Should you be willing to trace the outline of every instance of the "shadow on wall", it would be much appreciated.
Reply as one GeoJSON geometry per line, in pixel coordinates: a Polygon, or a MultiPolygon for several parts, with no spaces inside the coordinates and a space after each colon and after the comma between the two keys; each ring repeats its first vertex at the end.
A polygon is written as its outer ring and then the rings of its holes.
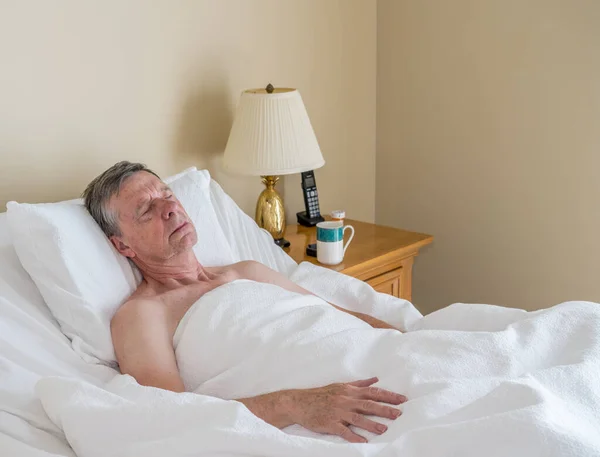
{"type": "MultiPolygon", "coordinates": [[[[213,179],[215,179],[246,213],[253,216],[258,195],[265,188],[257,177],[227,174],[223,169],[222,164],[223,155],[233,121],[235,107],[238,101],[239,94],[235,94],[235,100],[232,99],[232,92],[226,77],[221,74],[214,73],[200,77],[201,84],[190,91],[182,106],[179,123],[175,133],[173,148],[173,158],[178,170],[191,166],[208,169],[213,179]]],[[[278,189],[283,197],[283,184],[278,189]]]]}
{"type": "Polygon", "coordinates": [[[207,168],[214,177],[221,171],[220,163],[227,141],[233,120],[233,106],[226,78],[220,77],[206,78],[201,85],[191,90],[182,105],[179,124],[175,134],[173,151],[175,160],[178,165],[187,166],[195,165],[199,168],[207,168]]]}
{"type": "Polygon", "coordinates": [[[11,163],[0,171],[0,212],[6,211],[6,202],[13,200],[23,203],[41,203],[54,202],[79,198],[89,181],[106,165],[97,159],[103,157],[100,150],[77,144],[67,145],[62,144],[43,150],[45,157],[61,157],[61,160],[35,160],[32,150],[37,153],[43,154],[33,148],[29,150],[25,145],[20,151],[14,151],[10,154],[27,158],[15,164],[11,163]]]}

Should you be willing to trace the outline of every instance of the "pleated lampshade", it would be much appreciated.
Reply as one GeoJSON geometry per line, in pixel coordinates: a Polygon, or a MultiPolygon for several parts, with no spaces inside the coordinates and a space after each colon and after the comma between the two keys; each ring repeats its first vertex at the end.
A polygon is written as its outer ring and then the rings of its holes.
{"type": "Polygon", "coordinates": [[[292,174],[319,168],[325,163],[309,118],[298,90],[289,88],[275,88],[271,94],[265,89],[252,89],[242,92],[224,154],[224,169],[233,173],[259,176],[292,174]]]}

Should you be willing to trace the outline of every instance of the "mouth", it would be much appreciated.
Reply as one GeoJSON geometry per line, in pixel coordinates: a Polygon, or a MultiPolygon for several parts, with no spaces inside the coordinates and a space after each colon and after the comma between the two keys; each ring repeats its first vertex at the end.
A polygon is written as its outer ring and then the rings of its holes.
{"type": "Polygon", "coordinates": [[[188,225],[188,222],[186,221],[184,221],[173,230],[172,234],[174,234],[178,232],[183,228],[188,225]]]}

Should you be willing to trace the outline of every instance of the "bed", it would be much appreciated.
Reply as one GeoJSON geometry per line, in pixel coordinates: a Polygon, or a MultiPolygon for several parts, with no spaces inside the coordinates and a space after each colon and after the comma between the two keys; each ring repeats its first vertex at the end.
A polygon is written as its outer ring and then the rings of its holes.
{"type": "MultiPolygon", "coordinates": [[[[361,281],[309,264],[296,265],[238,207],[205,172],[201,172],[232,260],[256,259],[288,275],[295,281],[331,303],[374,315],[406,331],[372,331],[350,321],[326,338],[315,338],[310,326],[338,325],[337,319],[324,312],[288,322],[286,332],[263,332],[270,309],[244,316],[246,327],[256,326],[262,344],[246,345],[244,356],[219,373],[205,375],[193,393],[178,394],[138,385],[131,377],[121,375],[111,364],[95,363],[79,354],[67,338],[17,256],[7,225],[7,214],[0,214],[0,450],[1,456],[214,455],[314,456],[553,455],[600,455],[600,305],[582,302],[568,302],[545,310],[529,312],[488,305],[456,304],[424,317],[410,303],[375,291],[361,281]],[[278,389],[309,387],[373,376],[380,376],[380,386],[408,395],[403,414],[382,436],[369,436],[369,444],[346,444],[339,437],[320,436],[295,425],[281,431],[257,419],[239,403],[228,399],[278,389]]],[[[193,354],[197,344],[217,344],[215,340],[198,341],[195,336],[206,318],[199,312],[188,315],[176,350],[193,354]]],[[[215,321],[223,354],[237,351],[243,328],[235,331],[226,319],[215,321]]],[[[215,294],[210,299],[226,308],[227,296],[215,294]]],[[[284,297],[292,303],[298,297],[284,297]]]]}

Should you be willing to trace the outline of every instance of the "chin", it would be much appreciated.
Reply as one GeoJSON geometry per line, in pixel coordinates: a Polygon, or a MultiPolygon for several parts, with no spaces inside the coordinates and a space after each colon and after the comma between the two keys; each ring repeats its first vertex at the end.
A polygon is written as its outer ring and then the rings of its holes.
{"type": "Polygon", "coordinates": [[[194,247],[198,242],[198,238],[195,232],[194,231],[193,236],[190,237],[190,247],[194,247]]]}
{"type": "Polygon", "coordinates": [[[180,240],[180,246],[181,250],[185,250],[193,248],[197,243],[198,242],[198,238],[196,233],[195,230],[183,236],[180,240]]]}

